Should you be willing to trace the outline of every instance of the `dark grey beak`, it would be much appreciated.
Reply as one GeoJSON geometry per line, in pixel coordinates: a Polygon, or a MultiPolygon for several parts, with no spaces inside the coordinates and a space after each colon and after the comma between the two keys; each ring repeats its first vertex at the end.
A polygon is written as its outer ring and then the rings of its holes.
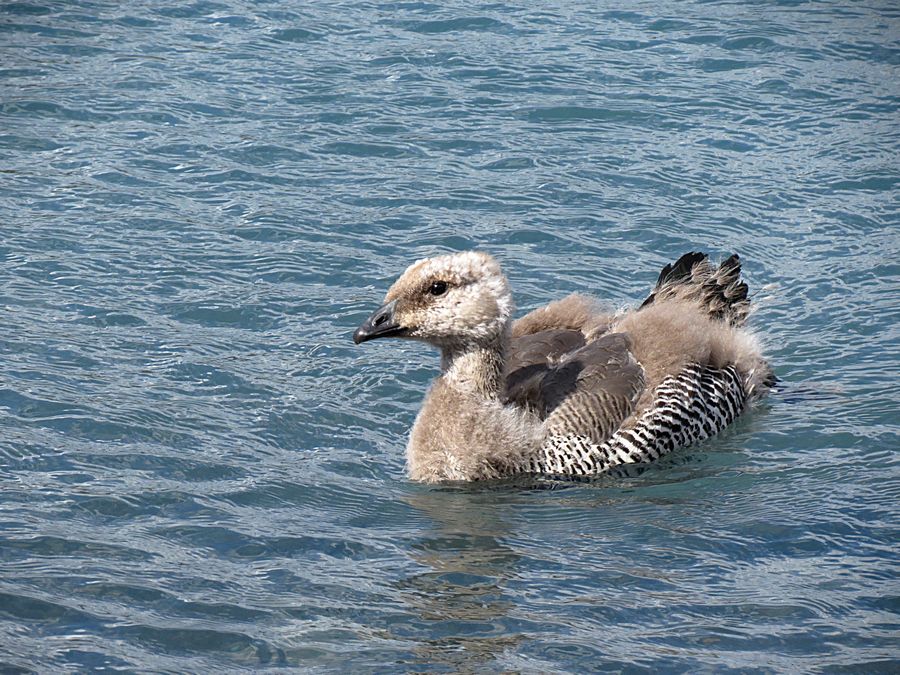
{"type": "Polygon", "coordinates": [[[381,337],[400,336],[406,333],[407,329],[397,324],[394,318],[394,312],[397,300],[393,300],[379,308],[354,332],[353,339],[356,344],[381,337]]]}

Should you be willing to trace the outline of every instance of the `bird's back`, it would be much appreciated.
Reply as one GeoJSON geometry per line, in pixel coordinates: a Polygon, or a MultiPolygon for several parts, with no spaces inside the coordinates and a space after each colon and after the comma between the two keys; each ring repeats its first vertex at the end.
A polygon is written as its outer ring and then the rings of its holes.
{"type": "MultiPolygon", "coordinates": [[[[690,253],[664,268],[651,295],[635,310],[612,320],[608,315],[589,317],[574,312],[538,310],[541,321],[531,321],[532,330],[512,339],[507,368],[507,397],[510,402],[535,412],[542,420],[543,439],[540,453],[531,459],[527,472],[589,476],[619,464],[650,461],[676,448],[696,443],[722,430],[738,416],[750,398],[763,392],[770,382],[770,373],[753,338],[740,329],[749,309],[746,284],[740,279],[740,261],[733,255],[714,268],[703,254],[690,253]],[[560,327],[554,327],[549,315],[555,314],[560,327]]],[[[531,315],[519,320],[528,326],[531,315]]]]}

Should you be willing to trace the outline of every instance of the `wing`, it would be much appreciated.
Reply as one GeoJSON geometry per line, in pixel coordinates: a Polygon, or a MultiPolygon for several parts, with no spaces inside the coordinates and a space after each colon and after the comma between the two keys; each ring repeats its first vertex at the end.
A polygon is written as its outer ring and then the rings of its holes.
{"type": "Polygon", "coordinates": [[[507,400],[535,411],[544,421],[545,434],[562,435],[576,434],[601,442],[610,436],[631,413],[644,387],[643,370],[631,355],[629,338],[625,333],[608,334],[586,345],[582,332],[569,330],[549,330],[520,337],[513,341],[507,368],[507,400]]]}
{"type": "Polygon", "coordinates": [[[544,330],[515,338],[511,342],[506,365],[507,401],[534,410],[544,418],[550,404],[544,400],[543,380],[553,372],[562,359],[585,345],[584,335],[578,330],[560,330],[544,330]]]}
{"type": "Polygon", "coordinates": [[[696,252],[684,254],[674,265],[668,264],[662,269],[653,292],[645,299],[640,308],[671,298],[678,298],[696,303],[703,310],[709,314],[711,318],[725,321],[732,326],[741,326],[746,319],[750,308],[747,284],[741,280],[741,261],[737,254],[732,255],[722,262],[717,268],[712,265],[705,254],[696,252]]]}
{"type": "Polygon", "coordinates": [[[608,439],[632,412],[645,387],[644,370],[631,354],[629,337],[624,333],[608,334],[568,355],[543,381],[542,397],[551,404],[543,427],[547,436],[575,434],[587,437],[598,443],[608,439]]]}

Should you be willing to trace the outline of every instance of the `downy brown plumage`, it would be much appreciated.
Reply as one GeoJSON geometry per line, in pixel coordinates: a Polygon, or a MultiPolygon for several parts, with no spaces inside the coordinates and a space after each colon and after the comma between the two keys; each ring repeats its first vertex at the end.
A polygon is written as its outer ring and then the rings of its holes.
{"type": "Polygon", "coordinates": [[[749,310],[746,285],[740,279],[740,261],[733,255],[715,268],[702,253],[690,253],[664,268],[651,295],[637,309],[618,314],[605,311],[597,301],[575,293],[512,321],[514,305],[506,277],[493,257],[479,252],[464,252],[417,261],[406,270],[388,291],[384,302],[354,334],[355,343],[383,337],[401,337],[429,342],[441,350],[441,375],[433,382],[413,427],[406,450],[409,476],[419,481],[480,480],[522,473],[579,476],[599,474],[619,464],[650,461],[673,449],[706,438],[730,423],[752,399],[764,395],[774,380],[755,339],[741,328],[749,310]]]}

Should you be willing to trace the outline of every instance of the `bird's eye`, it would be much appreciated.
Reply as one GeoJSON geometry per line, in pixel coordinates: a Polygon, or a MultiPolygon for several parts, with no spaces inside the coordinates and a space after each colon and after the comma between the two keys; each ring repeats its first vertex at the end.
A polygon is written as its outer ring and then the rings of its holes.
{"type": "Polygon", "coordinates": [[[439,296],[445,293],[448,288],[448,284],[444,281],[434,281],[430,286],[428,290],[429,293],[434,296],[439,296]]]}

